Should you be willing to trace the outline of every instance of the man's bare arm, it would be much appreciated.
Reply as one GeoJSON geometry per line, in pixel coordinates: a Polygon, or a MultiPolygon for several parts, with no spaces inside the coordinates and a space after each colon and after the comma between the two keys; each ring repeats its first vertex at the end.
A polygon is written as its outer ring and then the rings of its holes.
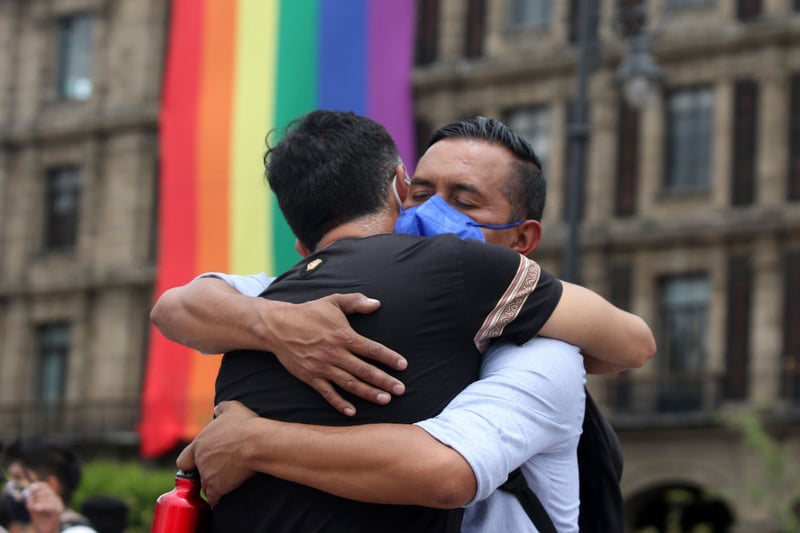
{"type": "Polygon", "coordinates": [[[623,366],[606,362],[584,354],[582,354],[585,370],[587,374],[592,374],[596,375],[601,374],[615,374],[628,369],[628,367],[623,366]]]}
{"type": "Polygon", "coordinates": [[[583,287],[562,281],[563,289],[561,299],[550,317],[540,331],[540,335],[562,340],[579,347],[584,355],[589,357],[588,362],[594,373],[599,373],[630,368],[639,368],[655,355],[656,343],[651,329],[640,317],[616,307],[596,293],[583,287]]]}
{"type": "Polygon", "coordinates": [[[206,495],[213,507],[224,494],[236,488],[255,472],[265,472],[280,478],[310,486],[343,497],[366,502],[417,505],[438,508],[457,508],[469,502],[476,493],[476,482],[472,469],[461,455],[439,442],[418,426],[399,424],[371,424],[362,426],[332,427],[285,423],[261,418],[238,402],[224,402],[215,409],[216,417],[178,457],[177,467],[186,470],[198,467],[206,495]]]}
{"type": "Polygon", "coordinates": [[[389,403],[392,394],[401,394],[405,391],[402,382],[363,360],[361,356],[402,371],[407,363],[400,354],[355,332],[348,323],[345,313],[371,313],[378,309],[380,302],[360,294],[336,294],[301,304],[293,304],[243,295],[225,281],[214,278],[200,278],[164,292],[151,311],[151,320],[167,338],[206,353],[219,353],[236,349],[255,349],[273,352],[292,375],[315,389],[339,412],[349,415],[355,414],[355,407],[340,395],[335,385],[361,398],[381,404],[389,403]]]}

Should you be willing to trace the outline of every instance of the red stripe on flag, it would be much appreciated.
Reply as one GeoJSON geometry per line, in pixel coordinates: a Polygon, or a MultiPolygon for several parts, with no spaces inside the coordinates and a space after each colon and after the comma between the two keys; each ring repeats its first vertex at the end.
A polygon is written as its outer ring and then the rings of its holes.
{"type": "MultiPolygon", "coordinates": [[[[196,251],[196,189],[196,137],[201,45],[204,11],[201,3],[191,0],[172,0],[170,36],[162,100],[160,123],[161,173],[160,178],[158,267],[155,292],[157,297],[169,287],[186,283],[194,274],[196,251]]],[[[154,457],[170,451],[179,443],[185,418],[187,383],[193,351],[168,341],[152,328],[143,394],[142,415],[139,427],[142,454],[147,457],[154,457]]]]}

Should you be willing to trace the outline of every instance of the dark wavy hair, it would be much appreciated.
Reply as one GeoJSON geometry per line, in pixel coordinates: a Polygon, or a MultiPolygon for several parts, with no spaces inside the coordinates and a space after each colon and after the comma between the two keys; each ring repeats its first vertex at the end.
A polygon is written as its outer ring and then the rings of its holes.
{"type": "Polygon", "coordinates": [[[278,204],[287,222],[297,238],[313,251],[323,235],[339,225],[379,211],[387,205],[387,192],[400,158],[396,145],[384,127],[368,118],[349,112],[316,110],[290,123],[283,138],[276,144],[268,148],[264,156],[267,181],[277,198],[278,204]]]}
{"type": "Polygon", "coordinates": [[[34,438],[16,440],[5,449],[5,461],[6,465],[17,462],[24,467],[35,472],[41,481],[52,474],[58,479],[61,487],[60,496],[65,506],[69,506],[74,492],[80,483],[82,470],[79,458],[73,449],[65,443],[53,440],[34,438]]]}

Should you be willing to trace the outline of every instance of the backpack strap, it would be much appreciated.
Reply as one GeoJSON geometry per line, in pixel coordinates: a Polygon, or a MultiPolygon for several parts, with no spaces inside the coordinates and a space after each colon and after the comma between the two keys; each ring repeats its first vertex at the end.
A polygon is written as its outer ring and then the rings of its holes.
{"type": "Polygon", "coordinates": [[[499,487],[500,489],[514,494],[520,502],[522,506],[534,525],[540,533],[557,533],[555,526],[538,498],[530,488],[519,467],[509,474],[507,481],[499,487]]]}

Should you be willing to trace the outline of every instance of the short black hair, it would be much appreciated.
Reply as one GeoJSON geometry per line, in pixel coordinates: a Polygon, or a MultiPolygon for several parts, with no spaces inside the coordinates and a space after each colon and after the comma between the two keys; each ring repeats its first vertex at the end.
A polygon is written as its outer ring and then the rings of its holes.
{"type": "Polygon", "coordinates": [[[543,175],[541,162],[529,142],[501,121],[481,116],[477,116],[445,125],[434,133],[428,144],[428,148],[443,139],[456,138],[469,138],[481,140],[506,147],[514,155],[513,173],[506,182],[505,194],[512,208],[512,218],[517,219],[525,218],[540,221],[542,217],[546,198],[546,182],[543,175]]]}
{"type": "Polygon", "coordinates": [[[264,158],[267,181],[277,198],[278,204],[288,224],[297,238],[309,249],[314,250],[319,241],[327,232],[344,223],[378,212],[387,206],[387,191],[394,175],[394,170],[401,161],[397,147],[384,127],[370,119],[351,112],[316,110],[290,123],[282,139],[266,151],[264,158]]]}
{"type": "Polygon", "coordinates": [[[52,474],[57,478],[61,487],[60,496],[65,506],[69,506],[74,492],[81,480],[81,466],[79,458],[73,449],[67,444],[59,441],[40,438],[19,439],[9,445],[5,452],[5,458],[6,464],[17,462],[26,468],[35,472],[41,481],[52,474]]]}

